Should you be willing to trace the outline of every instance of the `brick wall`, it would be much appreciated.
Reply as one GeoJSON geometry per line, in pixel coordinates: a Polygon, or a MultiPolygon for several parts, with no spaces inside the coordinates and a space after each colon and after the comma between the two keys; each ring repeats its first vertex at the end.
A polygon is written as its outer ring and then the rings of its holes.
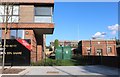
{"type": "MultiPolygon", "coordinates": [[[[6,39],[10,39],[10,30],[7,30],[6,39]]],[[[2,30],[2,39],[4,39],[5,34],[5,30],[2,30]]]]}
{"type": "Polygon", "coordinates": [[[91,47],[91,51],[90,55],[98,55],[97,50],[97,49],[101,49],[102,50],[102,54],[100,55],[105,56],[117,56],[116,49],[116,41],[114,40],[90,40],[92,41],[88,40],[84,41],[86,40],[82,41],[82,55],[88,55],[88,51],[91,47]],[[107,47],[110,47],[111,48],[111,52],[109,52],[107,51],[107,47]]]}
{"type": "Polygon", "coordinates": [[[25,23],[32,23],[34,18],[34,5],[20,5],[20,22],[25,23]]]}
{"type": "Polygon", "coordinates": [[[25,30],[25,39],[31,39],[31,50],[32,48],[31,57],[31,62],[35,62],[40,61],[43,57],[43,50],[44,46],[43,48],[43,42],[45,42],[44,37],[43,35],[39,35],[36,37],[38,37],[37,41],[35,35],[33,31],[34,30],[25,30]],[[39,42],[39,43],[38,44],[38,42],[39,42]]]}
{"type": "MultiPolygon", "coordinates": [[[[43,35],[45,31],[46,35],[47,33],[52,34],[54,29],[54,23],[34,23],[34,3],[54,3],[54,0],[14,0],[16,1],[12,0],[15,2],[23,2],[22,6],[21,4],[20,7],[20,11],[19,13],[20,17],[19,22],[21,23],[13,23],[11,27],[11,24],[8,24],[8,28],[13,29],[25,29],[25,39],[30,39],[31,41],[31,54],[30,52],[31,56],[31,61],[34,62],[41,60],[43,57],[43,48],[45,48],[45,39],[43,35]],[[41,29],[39,30],[44,32],[43,33],[41,32],[35,33],[33,32],[33,28],[36,29],[41,29]],[[31,3],[33,4],[25,5],[23,4],[26,3],[31,3]]],[[[8,31],[7,35],[7,39],[10,39],[10,31],[8,31]]],[[[11,0],[2,0],[3,2],[8,1],[6,2],[11,2],[11,0]]],[[[0,27],[4,29],[4,25],[2,24],[0,24],[2,26],[0,27]]],[[[4,31],[1,33],[3,33],[2,36],[3,39],[4,37],[4,31]]]]}
{"type": "Polygon", "coordinates": [[[30,39],[31,41],[31,60],[32,62],[36,62],[37,60],[37,43],[35,38],[35,34],[34,34],[33,30],[25,30],[25,39],[30,39]]]}
{"type": "Polygon", "coordinates": [[[40,61],[42,58],[42,45],[37,45],[37,61],[40,61]]]}

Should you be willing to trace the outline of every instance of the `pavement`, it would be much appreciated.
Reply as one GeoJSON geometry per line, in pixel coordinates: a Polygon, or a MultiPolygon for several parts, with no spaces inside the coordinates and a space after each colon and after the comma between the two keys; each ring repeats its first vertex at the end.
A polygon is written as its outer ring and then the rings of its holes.
{"type": "Polygon", "coordinates": [[[26,68],[26,70],[18,74],[21,75],[119,75],[120,73],[120,69],[109,67],[99,65],[95,65],[93,66],[30,66],[24,67],[26,66],[21,66],[11,67],[14,68],[26,68]]]}
{"type": "Polygon", "coordinates": [[[33,67],[29,68],[29,72],[28,72],[24,75],[118,75],[119,74],[118,69],[114,68],[107,67],[103,66],[43,66],[39,67],[33,67]]]}

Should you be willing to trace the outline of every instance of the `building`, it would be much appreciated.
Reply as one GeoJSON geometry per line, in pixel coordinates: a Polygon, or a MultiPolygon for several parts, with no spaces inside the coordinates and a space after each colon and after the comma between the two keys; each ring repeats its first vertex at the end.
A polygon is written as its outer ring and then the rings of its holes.
{"type": "Polygon", "coordinates": [[[54,10],[54,0],[0,0],[0,8],[3,8],[0,10],[2,13],[0,13],[0,26],[2,34],[1,35],[2,39],[4,38],[5,34],[5,22],[1,19],[6,19],[7,14],[4,14],[8,12],[5,12],[1,10],[4,9],[5,9],[4,6],[9,7],[8,9],[11,11],[8,11],[12,13],[9,14],[10,19],[7,24],[7,29],[6,39],[17,39],[19,38],[24,40],[25,41],[24,39],[30,39],[30,44],[31,48],[30,51],[30,56],[31,62],[36,62],[42,59],[44,54],[45,44],[46,34],[53,34],[54,28],[53,16],[54,10]],[[10,9],[11,7],[12,9],[12,10],[10,9]],[[7,6],[5,5],[8,4],[7,6]]]}
{"type": "MultiPolygon", "coordinates": [[[[78,46],[78,41],[72,40],[60,40],[59,42],[59,46],[69,46],[73,49],[72,50],[77,48],[78,46]]],[[[53,46],[54,46],[54,41],[50,42],[50,45],[53,46]]]]}
{"type": "Polygon", "coordinates": [[[78,47],[80,51],[83,56],[87,55],[98,56],[117,56],[116,47],[116,41],[114,40],[99,40],[95,39],[97,40],[83,40],[79,42],[79,46],[78,47]]]}

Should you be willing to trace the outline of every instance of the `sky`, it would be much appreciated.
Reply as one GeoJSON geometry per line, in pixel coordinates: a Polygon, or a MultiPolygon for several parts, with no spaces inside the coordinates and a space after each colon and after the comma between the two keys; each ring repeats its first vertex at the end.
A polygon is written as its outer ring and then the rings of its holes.
{"type": "Polygon", "coordinates": [[[88,40],[92,38],[92,37],[97,38],[101,38],[108,39],[116,37],[118,37],[117,34],[118,36],[117,30],[118,32],[118,3],[116,2],[55,2],[54,9],[54,20],[55,26],[54,33],[51,35],[47,35],[46,40],[46,45],[49,45],[50,43],[50,41],[54,41],[55,39],[62,40],[88,40]]]}

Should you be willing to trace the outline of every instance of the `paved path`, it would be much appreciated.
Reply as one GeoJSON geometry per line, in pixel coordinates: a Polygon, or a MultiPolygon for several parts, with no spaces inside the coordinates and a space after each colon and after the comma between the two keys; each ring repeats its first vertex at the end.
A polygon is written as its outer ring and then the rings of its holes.
{"type": "Polygon", "coordinates": [[[37,67],[30,67],[26,69],[30,69],[29,70],[26,74],[27,75],[118,75],[120,72],[118,74],[118,69],[115,68],[111,68],[103,66],[52,66],[54,67],[50,66],[39,66],[41,67],[35,66],[37,67]]]}
{"type": "Polygon", "coordinates": [[[25,68],[27,69],[19,74],[20,75],[120,75],[120,69],[114,68],[103,66],[97,65],[93,65],[95,66],[26,66],[28,67],[24,66],[15,66],[11,68],[25,68]]]}

